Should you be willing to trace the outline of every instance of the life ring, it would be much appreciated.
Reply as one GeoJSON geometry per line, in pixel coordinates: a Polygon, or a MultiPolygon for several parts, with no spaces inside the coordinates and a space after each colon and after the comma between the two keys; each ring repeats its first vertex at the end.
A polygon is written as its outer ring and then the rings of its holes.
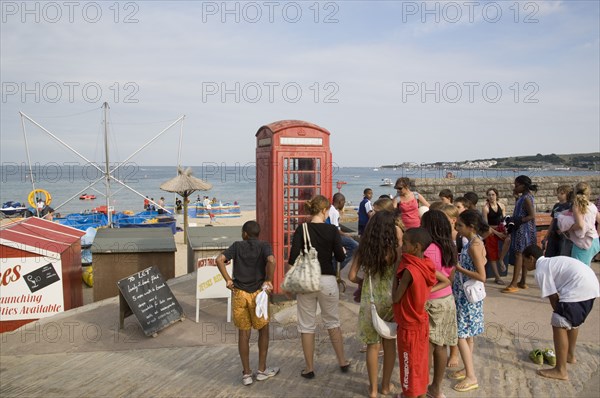
{"type": "Polygon", "coordinates": [[[35,200],[38,196],[38,194],[44,194],[45,196],[45,201],[44,201],[46,205],[50,205],[52,201],[51,194],[50,196],[49,192],[43,189],[36,189],[31,191],[28,197],[28,203],[32,206],[30,207],[36,208],[37,204],[35,200]]]}

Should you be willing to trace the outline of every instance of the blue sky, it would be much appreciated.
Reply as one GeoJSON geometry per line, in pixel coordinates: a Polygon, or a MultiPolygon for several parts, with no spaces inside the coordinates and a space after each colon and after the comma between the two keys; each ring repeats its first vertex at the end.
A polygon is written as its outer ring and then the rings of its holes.
{"type": "MultiPolygon", "coordinates": [[[[94,161],[102,159],[102,101],[110,102],[111,161],[122,161],[180,116],[184,114],[182,165],[199,165],[204,162],[247,163],[255,161],[255,133],[260,126],[282,119],[302,119],[329,129],[334,162],[341,166],[374,166],[386,163],[452,161],[542,153],[580,153],[600,150],[599,1],[539,2],[403,2],[399,1],[287,2],[227,2],[225,11],[223,2],[119,2],[76,2],[71,10],[63,3],[27,2],[18,2],[2,2],[1,47],[1,156],[3,164],[27,162],[19,112],[23,112],[94,161]]],[[[82,161],[30,123],[25,122],[33,163],[82,161]]],[[[169,165],[177,163],[179,124],[131,160],[142,165],[169,165]]]]}

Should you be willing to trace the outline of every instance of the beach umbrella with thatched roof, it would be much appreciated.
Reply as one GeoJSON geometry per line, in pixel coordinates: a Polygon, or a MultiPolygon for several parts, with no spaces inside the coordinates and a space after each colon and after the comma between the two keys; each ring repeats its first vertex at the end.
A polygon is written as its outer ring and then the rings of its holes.
{"type": "Polygon", "coordinates": [[[192,175],[192,169],[188,168],[185,170],[178,166],[177,176],[170,180],[160,185],[160,189],[169,192],[177,193],[179,195],[183,197],[184,230],[184,242],[187,242],[188,210],[188,197],[196,191],[206,191],[212,188],[211,184],[193,176],[192,175]]]}

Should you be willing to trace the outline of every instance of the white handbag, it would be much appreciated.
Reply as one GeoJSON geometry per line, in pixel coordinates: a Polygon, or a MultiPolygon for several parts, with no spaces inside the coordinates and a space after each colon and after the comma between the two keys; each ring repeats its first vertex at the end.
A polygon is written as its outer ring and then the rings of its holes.
{"type": "Polygon", "coordinates": [[[321,267],[317,257],[318,253],[311,243],[307,223],[303,223],[304,246],[303,250],[296,259],[294,265],[285,275],[281,288],[286,291],[294,293],[309,293],[319,291],[320,287],[321,267]]]}
{"type": "Polygon", "coordinates": [[[384,320],[378,315],[373,295],[373,287],[370,274],[369,273],[370,295],[370,303],[371,315],[372,323],[375,329],[380,336],[385,339],[396,339],[397,333],[397,324],[394,322],[389,322],[384,320]]]}
{"type": "Polygon", "coordinates": [[[464,274],[461,273],[463,280],[463,290],[467,299],[471,303],[476,303],[482,301],[486,296],[486,292],[484,283],[480,281],[474,279],[470,279],[464,282],[464,274]]]}

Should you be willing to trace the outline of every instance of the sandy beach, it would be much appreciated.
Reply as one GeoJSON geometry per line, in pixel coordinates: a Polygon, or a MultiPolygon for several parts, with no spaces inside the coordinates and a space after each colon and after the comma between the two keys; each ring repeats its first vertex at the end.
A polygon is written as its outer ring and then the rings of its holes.
{"type": "MultiPolygon", "coordinates": [[[[181,276],[187,274],[187,247],[183,239],[183,232],[181,231],[176,233],[175,238],[177,249],[175,263],[175,277],[181,276]]],[[[254,210],[241,211],[241,217],[231,218],[221,218],[217,217],[213,223],[213,226],[240,226],[240,240],[241,238],[241,227],[245,222],[256,219],[256,211],[254,210]]],[[[202,227],[210,224],[209,219],[207,218],[188,218],[188,225],[191,227],[202,227]]],[[[341,217],[341,222],[346,222],[355,220],[357,216],[355,211],[349,208],[346,208],[341,217]]]]}
{"type": "MultiPolygon", "coordinates": [[[[179,231],[174,236],[177,249],[175,256],[175,277],[181,276],[187,274],[187,247],[185,241],[184,243],[183,231],[179,231]]],[[[245,222],[256,219],[256,211],[252,210],[253,211],[241,211],[241,217],[229,218],[224,217],[222,218],[216,217],[212,225],[216,227],[223,226],[240,226],[240,240],[241,238],[241,227],[245,222]]],[[[191,227],[200,227],[210,225],[210,218],[188,218],[188,225],[191,227]]]]}

